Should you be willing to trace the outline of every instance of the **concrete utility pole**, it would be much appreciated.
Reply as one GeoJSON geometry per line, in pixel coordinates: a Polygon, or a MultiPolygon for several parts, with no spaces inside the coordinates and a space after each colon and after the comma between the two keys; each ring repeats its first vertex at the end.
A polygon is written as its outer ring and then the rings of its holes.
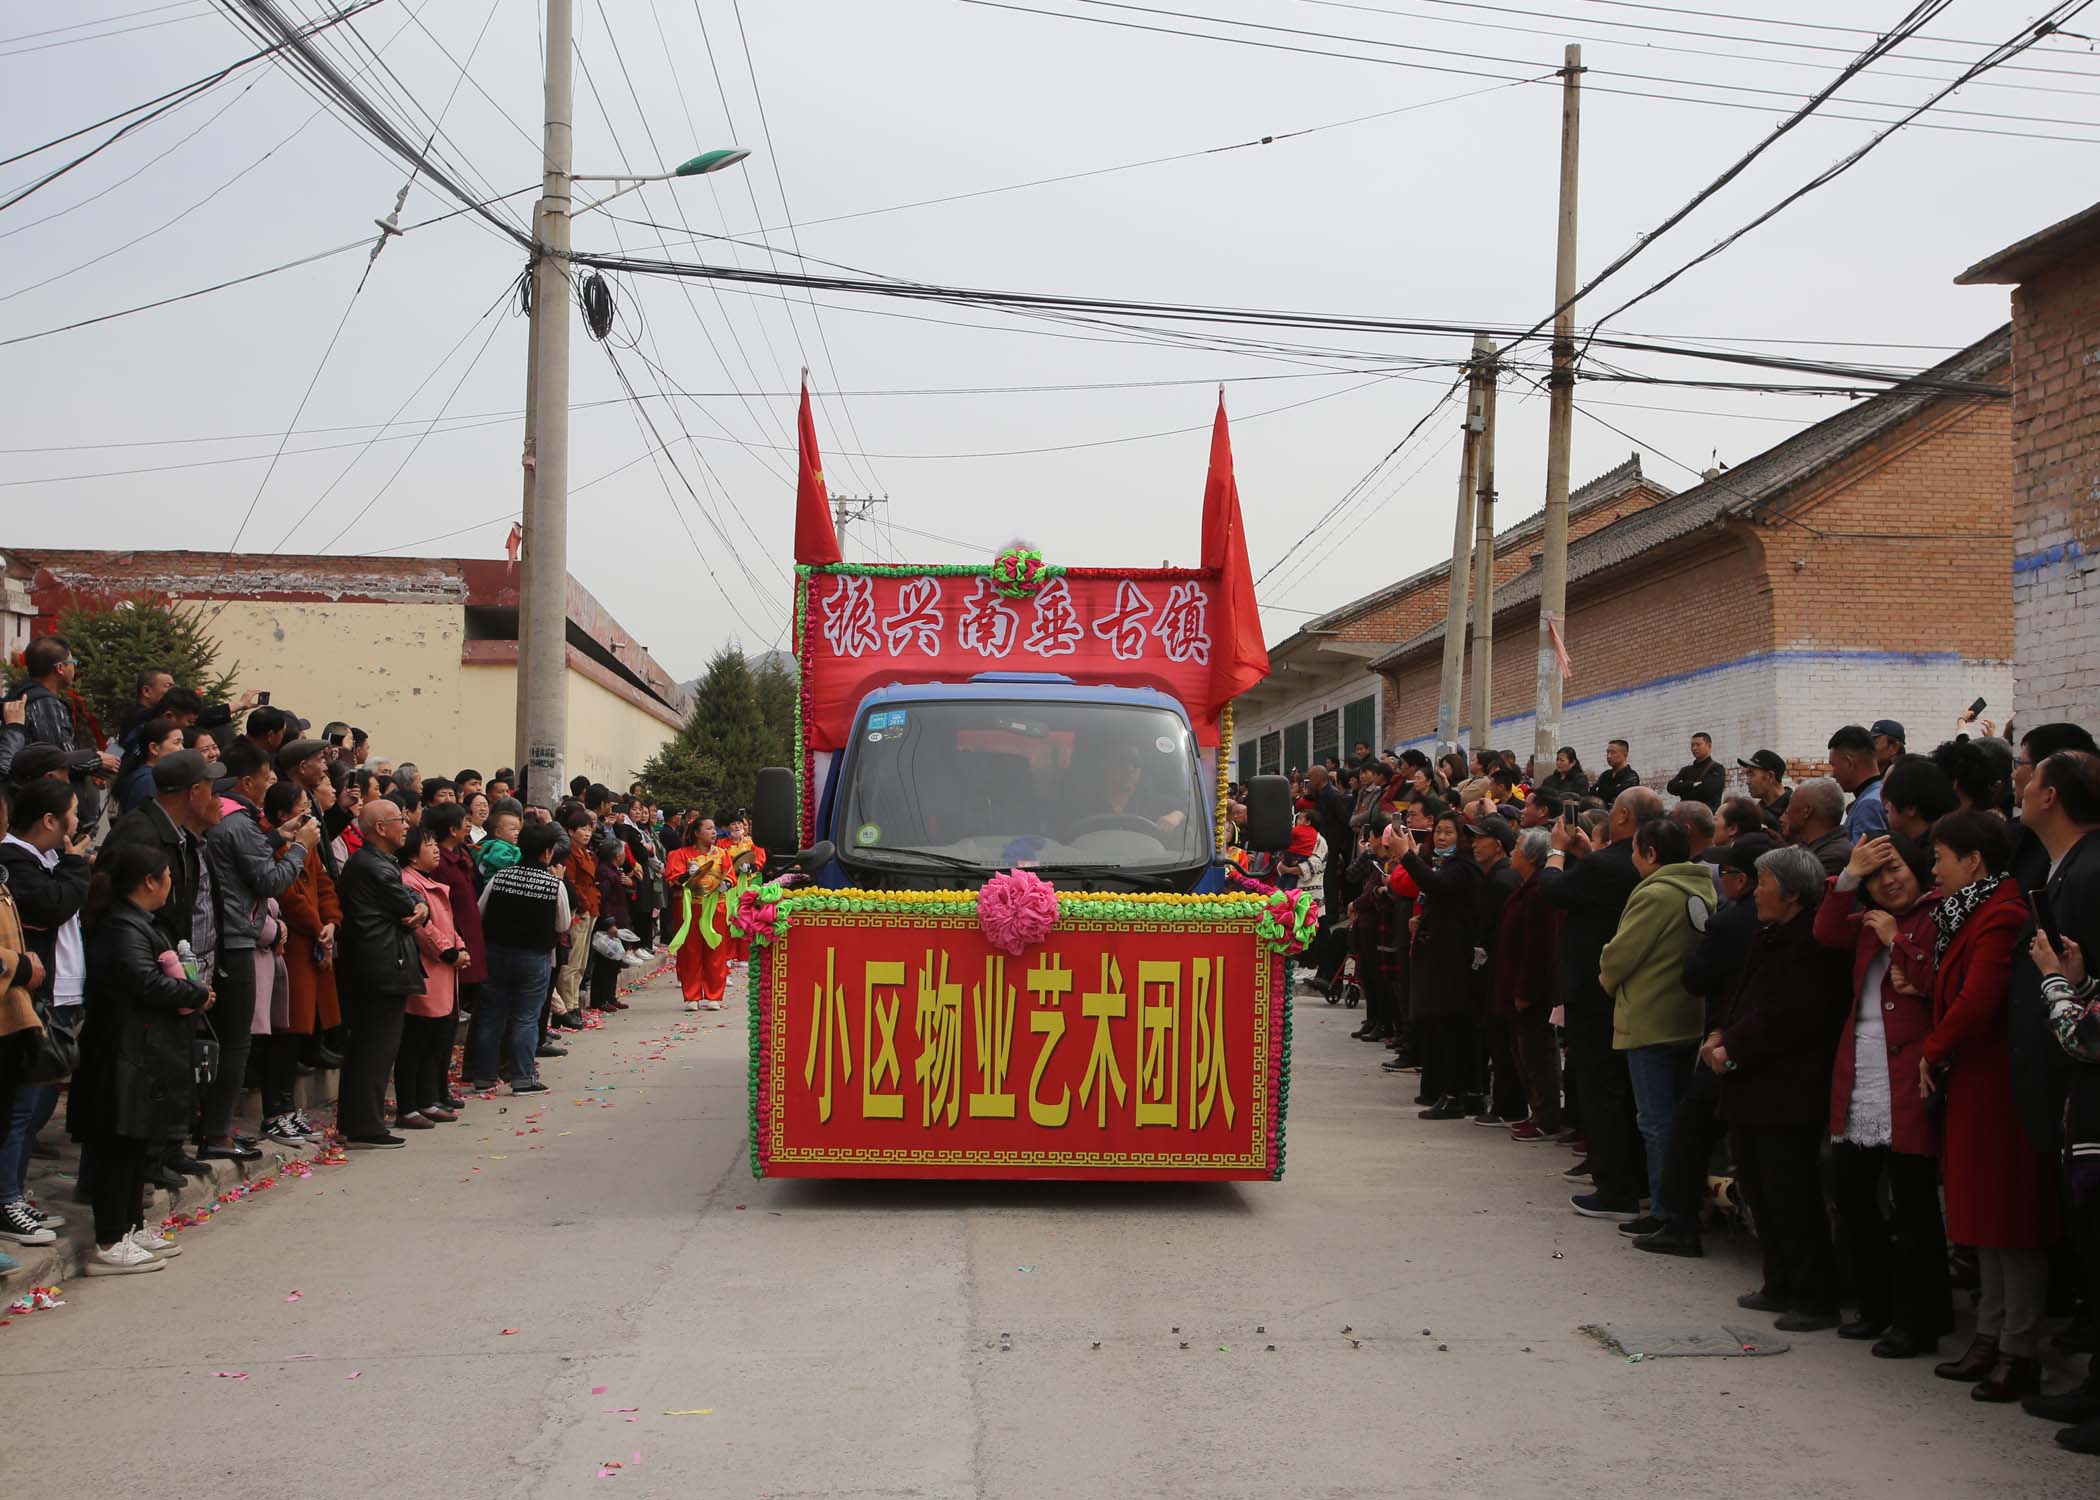
{"type": "Polygon", "coordinates": [[[1565,49],[1563,108],[1555,287],[1555,312],[1549,380],[1549,417],[1543,525],[1534,753],[1540,776],[1551,766],[1560,741],[1564,683],[1560,668],[1561,650],[1565,648],[1570,459],[1575,373],[1574,307],[1578,184],[1580,46],[1571,44],[1565,49]]]}
{"type": "Polygon", "coordinates": [[[570,369],[569,265],[572,201],[572,0],[546,0],[543,193],[535,212],[536,249],[532,266],[529,448],[521,574],[518,768],[534,797],[551,806],[566,784],[566,579],[570,369]]]}
{"type": "Polygon", "coordinates": [[[1458,748],[1457,732],[1461,708],[1470,577],[1475,475],[1479,441],[1484,423],[1484,368],[1494,351],[1484,334],[1475,334],[1468,374],[1468,387],[1451,565],[1448,580],[1448,604],[1438,705],[1437,746],[1439,756],[1458,748]]]}
{"type": "Polygon", "coordinates": [[[850,522],[868,517],[875,506],[887,504],[886,496],[867,496],[833,495],[834,524],[842,561],[846,556],[847,529],[850,522]]]}
{"type": "Polygon", "coordinates": [[[1496,385],[1499,379],[1499,356],[1491,346],[1487,352],[1482,389],[1482,422],[1475,465],[1476,487],[1476,524],[1473,554],[1473,659],[1470,737],[1476,751],[1489,747],[1492,723],[1492,669],[1495,550],[1494,542],[1496,385]]]}

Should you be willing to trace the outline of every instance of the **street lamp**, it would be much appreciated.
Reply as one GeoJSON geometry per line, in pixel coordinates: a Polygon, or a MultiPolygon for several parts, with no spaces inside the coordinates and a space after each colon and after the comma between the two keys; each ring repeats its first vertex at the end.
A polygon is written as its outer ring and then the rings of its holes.
{"type": "Polygon", "coordinates": [[[614,191],[570,211],[569,217],[573,219],[646,184],[713,173],[744,161],[752,154],[744,148],[729,147],[710,150],[694,156],[670,172],[638,175],[629,173],[588,175],[575,175],[570,178],[571,183],[602,181],[623,184],[614,191]]]}
{"type": "Polygon", "coordinates": [[[566,647],[570,248],[573,219],[648,183],[709,174],[744,161],[751,153],[736,146],[705,151],[666,173],[572,174],[572,0],[546,0],[545,149],[543,193],[536,212],[529,326],[520,605],[516,763],[535,795],[552,805],[566,785],[568,722],[566,647]],[[574,205],[574,184],[605,181],[613,190],[579,207],[574,205]]]}

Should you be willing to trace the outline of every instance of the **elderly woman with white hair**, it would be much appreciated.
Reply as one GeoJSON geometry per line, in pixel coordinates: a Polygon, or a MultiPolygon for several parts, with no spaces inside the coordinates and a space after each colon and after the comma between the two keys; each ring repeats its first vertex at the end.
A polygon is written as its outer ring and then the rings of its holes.
{"type": "MultiPolygon", "coordinates": [[[[1720,1077],[1718,1116],[1729,1128],[1739,1187],[1753,1215],[1763,1257],[1764,1285],[1737,1300],[1746,1309],[1777,1313],[1776,1328],[1798,1332],[1833,1328],[1839,1323],[1837,1273],[1823,1191],[1820,1158],[1828,1120],[1830,1080],[1839,1035],[1850,1001],[1849,955],[1819,944],[1814,933],[1815,910],[1826,888],[1823,865],[1807,847],[1785,847],[1758,856],[1755,898],[1761,928],[1740,979],[1701,1050],[1701,1061],[1720,1077]]],[[[1804,782],[1788,811],[1800,805],[1804,782]]]]}

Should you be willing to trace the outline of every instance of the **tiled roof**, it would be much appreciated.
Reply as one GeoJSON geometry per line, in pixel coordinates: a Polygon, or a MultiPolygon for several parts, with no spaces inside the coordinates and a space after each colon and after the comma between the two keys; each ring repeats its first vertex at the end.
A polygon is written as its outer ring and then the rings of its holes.
{"type": "MultiPolygon", "coordinates": [[[[1448,576],[1450,563],[1448,558],[1327,613],[1302,626],[1300,634],[1322,634],[1330,632],[1352,617],[1404,596],[1429,581],[1448,576]]],[[[1570,519],[1595,506],[1618,498],[1642,483],[1651,489],[1667,494],[1667,488],[1643,476],[1639,452],[1634,453],[1625,461],[1570,492],[1569,505],[1570,519]]],[[[1497,556],[1509,546],[1543,533],[1543,512],[1537,512],[1495,535],[1497,556]]]]}
{"type": "MultiPolygon", "coordinates": [[[[1568,580],[1571,584],[1723,520],[1752,513],[1906,421],[1943,396],[1928,384],[1894,386],[1798,433],[1753,458],[1681,494],[1599,529],[1569,546],[1568,580]]],[[[1976,381],[2009,359],[2009,323],[1924,373],[1920,381],[1976,381]]],[[[1539,569],[1533,568],[1495,589],[1495,613],[1537,600],[1541,581],[1539,569]]],[[[1443,638],[1444,623],[1439,621],[1372,664],[1383,667],[1443,638]]]]}
{"type": "Polygon", "coordinates": [[[1957,285],[2019,283],[2041,269],[2100,243],[2100,204],[2095,204],[2011,245],[1977,263],[1954,278],[1957,285]]]}

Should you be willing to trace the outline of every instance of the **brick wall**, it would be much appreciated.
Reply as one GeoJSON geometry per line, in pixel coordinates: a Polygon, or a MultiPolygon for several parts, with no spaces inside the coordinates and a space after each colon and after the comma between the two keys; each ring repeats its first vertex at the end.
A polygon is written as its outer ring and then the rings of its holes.
{"type": "Polygon", "coordinates": [[[2088,589],[2100,587],[2100,424],[2100,261],[2081,253],[2038,275],[2015,290],[2013,328],[2013,578],[2015,657],[2014,702],[2024,723],[2066,719],[2100,725],[2100,611],[2090,607],[2088,589]]]}
{"type": "MultiPolygon", "coordinates": [[[[1752,521],[1735,520],[1664,544],[1571,585],[1568,644],[1575,674],[1565,693],[1563,736],[1594,769],[1608,738],[1627,738],[1635,767],[1658,784],[1688,757],[1689,734],[1705,729],[1727,762],[1758,748],[1775,748],[1803,771],[1822,765],[1829,733],[1842,723],[1896,717],[1922,750],[1949,735],[1957,712],[1979,694],[2003,710],[2012,696],[2013,611],[2004,580],[2012,563],[2010,415],[2003,401],[1941,401],[1818,475],[1752,521]]],[[[1496,621],[1492,745],[1529,754],[1536,688],[1536,612],[1525,605],[1496,621]]],[[[1434,640],[1388,673],[1386,742],[1432,747],[1442,642],[1434,640]]]]}

